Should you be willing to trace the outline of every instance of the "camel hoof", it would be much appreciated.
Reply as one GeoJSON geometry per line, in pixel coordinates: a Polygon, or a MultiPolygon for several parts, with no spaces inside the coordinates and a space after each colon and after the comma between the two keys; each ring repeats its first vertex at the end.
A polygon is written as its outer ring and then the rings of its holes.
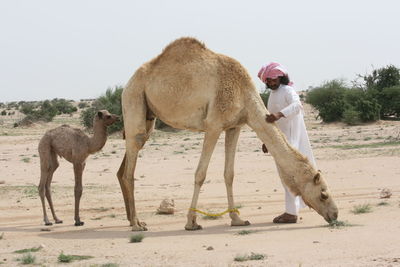
{"type": "Polygon", "coordinates": [[[64,222],[61,220],[56,220],[55,223],[58,224],[62,224],[64,222]]]}
{"type": "Polygon", "coordinates": [[[50,222],[45,222],[46,227],[47,226],[50,226],[54,224],[50,222]]]}
{"type": "MultiPolygon", "coordinates": [[[[148,230],[147,227],[146,227],[142,225],[136,225],[132,226],[132,231],[146,231],[148,230]]],[[[142,224],[141,222],[140,224],[142,224]]]]}
{"type": "Polygon", "coordinates": [[[185,230],[192,231],[201,230],[203,229],[201,225],[196,224],[192,226],[185,226],[185,230]]]}
{"type": "Polygon", "coordinates": [[[231,222],[231,226],[247,226],[251,224],[247,219],[246,221],[236,222],[231,222]]]}
{"type": "Polygon", "coordinates": [[[78,221],[80,222],[75,222],[75,224],[73,225],[78,226],[83,226],[84,224],[84,222],[82,221],[78,221]]]}

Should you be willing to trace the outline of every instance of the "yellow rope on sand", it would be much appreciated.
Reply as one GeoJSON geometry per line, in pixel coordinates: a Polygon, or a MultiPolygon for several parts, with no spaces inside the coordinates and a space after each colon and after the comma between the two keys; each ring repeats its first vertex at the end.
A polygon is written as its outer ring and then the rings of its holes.
{"type": "Polygon", "coordinates": [[[231,209],[227,209],[226,211],[220,213],[216,213],[216,214],[204,212],[197,209],[191,208],[189,210],[197,212],[207,216],[218,217],[223,215],[229,212],[235,212],[240,215],[240,213],[238,209],[236,208],[231,209]]]}

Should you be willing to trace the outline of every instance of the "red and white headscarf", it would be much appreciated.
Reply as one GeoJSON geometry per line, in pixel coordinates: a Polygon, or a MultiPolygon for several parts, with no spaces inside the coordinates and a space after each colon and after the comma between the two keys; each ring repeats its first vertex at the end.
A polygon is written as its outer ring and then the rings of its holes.
{"type": "Polygon", "coordinates": [[[287,76],[288,74],[285,68],[280,64],[275,62],[271,62],[271,63],[264,65],[260,70],[258,74],[258,76],[263,83],[266,83],[267,78],[274,79],[275,79],[282,76],[287,76]]]}

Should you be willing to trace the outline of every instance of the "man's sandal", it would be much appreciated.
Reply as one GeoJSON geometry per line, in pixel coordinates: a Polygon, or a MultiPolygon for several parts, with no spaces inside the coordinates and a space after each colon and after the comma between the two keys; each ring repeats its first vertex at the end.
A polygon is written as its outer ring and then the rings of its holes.
{"type": "Polygon", "coordinates": [[[296,215],[292,215],[287,213],[284,213],[278,216],[273,219],[273,223],[296,223],[297,221],[297,217],[296,215]]]}

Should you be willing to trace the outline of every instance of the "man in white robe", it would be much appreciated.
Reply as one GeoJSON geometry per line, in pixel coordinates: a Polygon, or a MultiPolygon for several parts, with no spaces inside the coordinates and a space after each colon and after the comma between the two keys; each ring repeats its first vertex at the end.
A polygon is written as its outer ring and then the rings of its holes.
{"type": "MultiPolygon", "coordinates": [[[[301,153],[309,159],[310,163],[316,166],[308,136],[305,125],[303,115],[303,107],[297,94],[291,84],[287,72],[284,67],[277,63],[271,63],[264,66],[260,71],[258,76],[266,85],[271,91],[268,101],[267,108],[271,114],[266,117],[267,122],[275,122],[279,128],[285,135],[289,143],[301,153]]],[[[301,197],[293,195],[286,186],[282,183],[285,190],[285,212],[273,219],[273,223],[296,223],[300,208],[306,207],[301,197]]],[[[264,144],[263,151],[268,152],[264,144]]]]}

